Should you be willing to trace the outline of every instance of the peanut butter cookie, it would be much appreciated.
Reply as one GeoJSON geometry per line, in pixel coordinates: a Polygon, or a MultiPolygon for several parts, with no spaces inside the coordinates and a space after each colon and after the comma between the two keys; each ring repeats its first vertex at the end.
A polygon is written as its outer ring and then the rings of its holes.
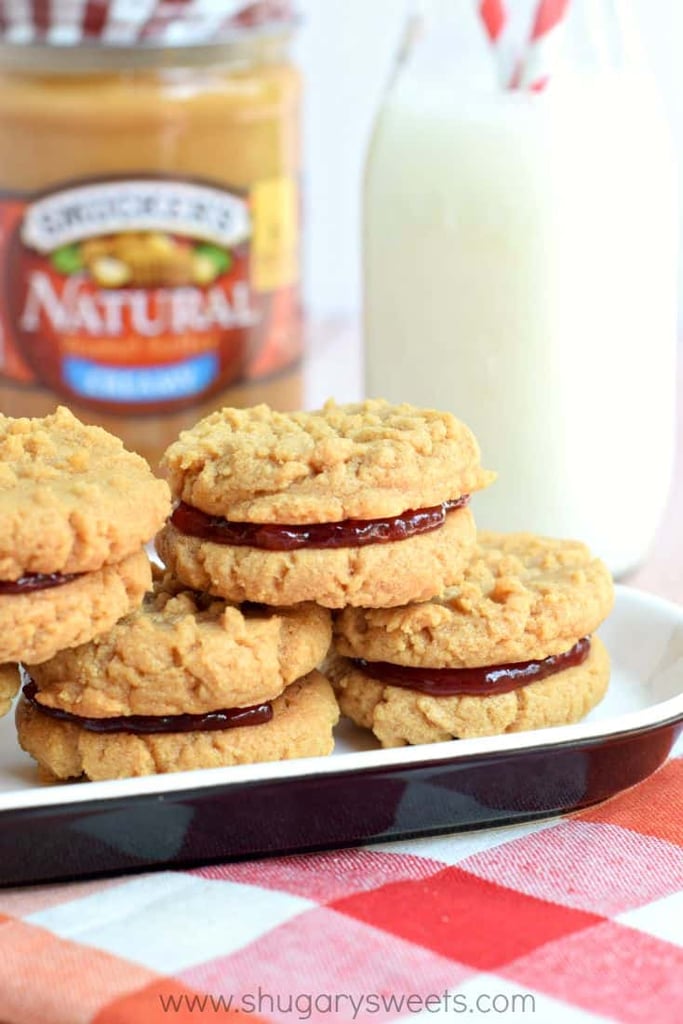
{"type": "Polygon", "coordinates": [[[224,409],[204,419],[169,448],[162,462],[179,504],[156,543],[167,565],[185,582],[231,600],[257,600],[279,605],[313,599],[333,609],[352,604],[384,608],[431,597],[457,578],[474,543],[473,520],[467,506],[470,494],[491,482],[493,475],[481,469],[477,444],[469,429],[449,414],[376,400],[339,407],[330,401],[321,411],[283,414],[262,406],[244,410],[224,409]]]}
{"type": "Polygon", "coordinates": [[[52,657],[61,649],[84,643],[109,629],[118,619],[138,606],[151,582],[149,562],[143,548],[163,522],[171,507],[168,484],[155,478],[143,458],[125,450],[120,440],[97,427],[83,425],[68,409],[62,407],[42,419],[0,417],[0,518],[3,528],[0,537],[0,660],[37,664],[52,657]]]}
{"type": "Polygon", "coordinates": [[[206,417],[169,447],[162,460],[175,497],[207,513],[238,522],[288,524],[326,523],[356,518],[365,520],[399,515],[407,509],[427,508],[485,487],[494,477],[480,468],[478,444],[470,430],[449,413],[418,409],[408,404],[393,405],[382,400],[369,400],[358,404],[338,405],[331,401],[315,412],[279,413],[264,405],[245,409],[224,408],[206,417]]]}
{"type": "Polygon", "coordinates": [[[5,593],[0,582],[0,661],[20,661],[31,666],[46,661],[65,648],[81,644],[107,631],[122,617],[138,606],[151,585],[150,563],[145,551],[141,549],[115,564],[105,565],[98,570],[76,575],[57,586],[17,593],[5,593]]]}
{"type": "Polygon", "coordinates": [[[344,608],[335,619],[334,655],[326,668],[337,689],[342,710],[358,724],[370,728],[385,746],[473,737],[575,722],[602,698],[609,680],[609,658],[600,640],[591,636],[612,609],[614,587],[607,569],[583,544],[522,534],[480,533],[478,547],[460,581],[429,601],[391,609],[344,608]]]}
{"type": "Polygon", "coordinates": [[[337,657],[327,671],[334,680],[341,711],[359,725],[372,730],[383,746],[388,747],[481,737],[573,723],[584,717],[604,696],[608,685],[610,668],[608,653],[598,637],[593,637],[586,662],[509,692],[490,696],[460,695],[439,697],[385,684],[372,678],[371,665],[366,672],[349,659],[337,657]]]}
{"type": "Polygon", "coordinates": [[[591,634],[610,613],[614,599],[613,583],[607,567],[580,542],[544,538],[529,534],[505,534],[480,531],[477,549],[457,584],[446,588],[442,594],[426,603],[385,610],[347,608],[335,618],[335,645],[338,652],[349,657],[420,667],[472,667],[543,658],[566,650],[580,637],[591,634]]]}
{"type": "Polygon", "coordinates": [[[268,551],[246,546],[227,546],[184,535],[170,523],[156,538],[157,551],[168,568],[190,586],[237,601],[250,600],[278,606],[313,600],[327,608],[342,608],[346,606],[387,607],[428,599],[459,575],[475,542],[476,533],[473,516],[467,507],[446,514],[442,528],[406,540],[327,550],[308,548],[289,551],[268,551]]]}
{"type": "Polygon", "coordinates": [[[157,579],[154,590],[148,593],[142,606],[123,619],[105,635],[88,644],[65,651],[30,671],[39,691],[37,699],[40,706],[54,707],[82,716],[104,717],[111,716],[199,714],[216,709],[251,705],[276,698],[291,683],[315,669],[327,654],[331,639],[331,613],[313,604],[275,610],[261,605],[237,606],[187,589],[170,575],[157,579]]]}
{"type": "Polygon", "coordinates": [[[46,774],[60,780],[85,776],[93,781],[171,772],[324,755],[330,754],[333,746],[332,730],[338,719],[338,707],[332,690],[327,680],[316,671],[292,684],[272,703],[272,718],[262,724],[233,727],[210,732],[202,730],[159,734],[134,734],[123,732],[100,734],[69,721],[57,720],[23,697],[18,704],[16,719],[21,746],[37,761],[46,774]]]}
{"type": "Polygon", "coordinates": [[[141,548],[161,526],[171,506],[166,482],[156,479],[143,458],[124,449],[121,441],[100,428],[81,424],[68,409],[62,407],[42,419],[0,417],[0,581],[15,581],[27,574],[84,573],[100,569],[104,565],[121,561],[141,548]]]}

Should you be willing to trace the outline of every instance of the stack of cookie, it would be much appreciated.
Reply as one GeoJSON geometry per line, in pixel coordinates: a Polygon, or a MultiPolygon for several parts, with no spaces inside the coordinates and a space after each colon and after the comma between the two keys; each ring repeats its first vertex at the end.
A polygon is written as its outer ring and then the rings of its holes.
{"type": "Polygon", "coordinates": [[[592,635],[612,609],[613,584],[607,567],[578,542],[552,540],[525,534],[480,533],[477,550],[458,583],[427,603],[386,610],[346,609],[336,620],[334,649],[326,670],[336,686],[342,711],[360,726],[370,729],[385,747],[479,737],[577,722],[604,697],[610,673],[609,655],[599,638],[592,635]]]}
{"type": "Polygon", "coordinates": [[[94,780],[329,754],[333,745],[332,730],[338,719],[338,708],[328,681],[315,671],[329,649],[331,630],[330,612],[311,604],[277,611],[260,606],[238,606],[185,589],[168,575],[159,578],[141,606],[100,639],[63,653],[30,671],[32,678],[16,711],[20,743],[52,778],[64,779],[83,775],[94,780]]]}
{"type": "Polygon", "coordinates": [[[330,753],[339,709],[330,683],[315,670],[328,653],[332,632],[330,609],[362,604],[380,607],[429,598],[462,572],[476,540],[468,493],[488,483],[472,433],[451,416],[371,401],[342,408],[331,403],[320,412],[284,415],[263,407],[247,410],[226,409],[203,420],[167,451],[165,464],[178,505],[156,542],[169,572],[140,609],[123,620],[106,636],[61,655],[34,669],[17,717],[21,743],[52,776],[99,779],[330,753]]]}
{"type": "Polygon", "coordinates": [[[170,448],[164,460],[178,506],[157,542],[163,559],[185,583],[237,601],[247,598],[276,605],[310,599],[337,610],[334,651],[324,667],[336,687],[342,711],[388,746],[480,736],[568,723],[581,718],[602,698],[609,679],[609,658],[594,632],[610,611],[614,593],[609,571],[580,544],[520,535],[476,535],[467,498],[492,479],[479,465],[479,451],[471,431],[448,414],[373,401],[341,408],[331,402],[320,412],[282,415],[266,409],[224,410],[205,419],[170,448]]]}
{"type": "MultiPolygon", "coordinates": [[[[100,779],[327,754],[339,712],[331,678],[343,712],[387,746],[489,735],[576,721],[601,699],[609,678],[609,657],[594,632],[610,610],[614,592],[608,570],[580,544],[520,535],[476,534],[469,495],[491,483],[472,433],[451,414],[369,401],[304,413],[280,414],[264,406],[217,411],[180,436],[162,460],[177,505],[156,541],[167,570],[138,608],[150,572],[139,544],[159,522],[167,494],[135,460],[99,431],[92,437],[63,410],[48,428],[5,427],[15,449],[12,486],[21,510],[13,517],[0,573],[21,589],[0,602],[26,601],[25,612],[14,612],[17,636],[5,642],[3,662],[21,659],[32,668],[17,714],[20,742],[52,777],[100,779]],[[128,561],[139,559],[137,585],[119,587],[120,601],[97,599],[110,577],[129,579],[128,561]],[[25,578],[51,588],[22,593],[25,578]],[[87,588],[71,606],[65,596],[76,587],[87,588]],[[41,454],[31,472],[27,452],[41,454]]],[[[17,684],[10,670],[0,674],[0,696],[17,684]]]]}
{"type": "Polygon", "coordinates": [[[19,683],[16,661],[33,666],[53,657],[59,650],[86,642],[105,631],[140,603],[151,582],[150,567],[144,546],[168,516],[170,498],[167,484],[153,476],[146,462],[140,456],[127,452],[120,441],[99,428],[82,425],[66,408],[42,419],[0,417],[0,663],[5,663],[0,674],[0,705],[4,714],[19,683]]]}

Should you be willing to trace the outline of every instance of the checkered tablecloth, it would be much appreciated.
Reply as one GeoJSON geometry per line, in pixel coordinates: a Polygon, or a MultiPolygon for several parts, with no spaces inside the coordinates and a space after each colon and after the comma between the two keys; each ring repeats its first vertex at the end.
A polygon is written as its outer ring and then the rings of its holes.
{"type": "Polygon", "coordinates": [[[681,1024],[683,1009],[683,746],[677,755],[641,786],[577,815],[540,824],[337,852],[248,862],[71,884],[0,891],[0,1021],[4,1024],[186,1024],[203,1020],[336,1024],[412,1020],[527,1021],[536,1024],[613,1021],[681,1024]]]}

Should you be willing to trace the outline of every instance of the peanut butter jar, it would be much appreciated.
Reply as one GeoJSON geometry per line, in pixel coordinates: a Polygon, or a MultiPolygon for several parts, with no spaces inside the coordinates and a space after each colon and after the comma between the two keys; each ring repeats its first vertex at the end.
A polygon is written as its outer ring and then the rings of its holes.
{"type": "Polygon", "coordinates": [[[0,412],[11,415],[43,415],[62,402],[84,420],[104,426],[155,463],[177,433],[217,406],[267,402],[282,410],[301,406],[302,323],[299,286],[300,78],[288,54],[295,20],[287,3],[124,4],[100,0],[27,5],[6,0],[0,11],[0,412]]]}

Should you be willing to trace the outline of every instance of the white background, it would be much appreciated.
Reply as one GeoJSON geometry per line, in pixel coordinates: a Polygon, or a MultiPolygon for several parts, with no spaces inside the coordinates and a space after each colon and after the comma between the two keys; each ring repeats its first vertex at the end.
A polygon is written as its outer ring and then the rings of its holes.
{"type": "MultiPolygon", "coordinates": [[[[314,317],[331,317],[356,313],[360,304],[360,252],[359,207],[364,153],[372,121],[397,48],[409,0],[299,0],[305,22],[297,42],[298,55],[307,80],[305,119],[306,181],[305,263],[307,307],[314,317]]],[[[683,0],[633,0],[651,63],[656,72],[683,166],[683,0]]]]}

